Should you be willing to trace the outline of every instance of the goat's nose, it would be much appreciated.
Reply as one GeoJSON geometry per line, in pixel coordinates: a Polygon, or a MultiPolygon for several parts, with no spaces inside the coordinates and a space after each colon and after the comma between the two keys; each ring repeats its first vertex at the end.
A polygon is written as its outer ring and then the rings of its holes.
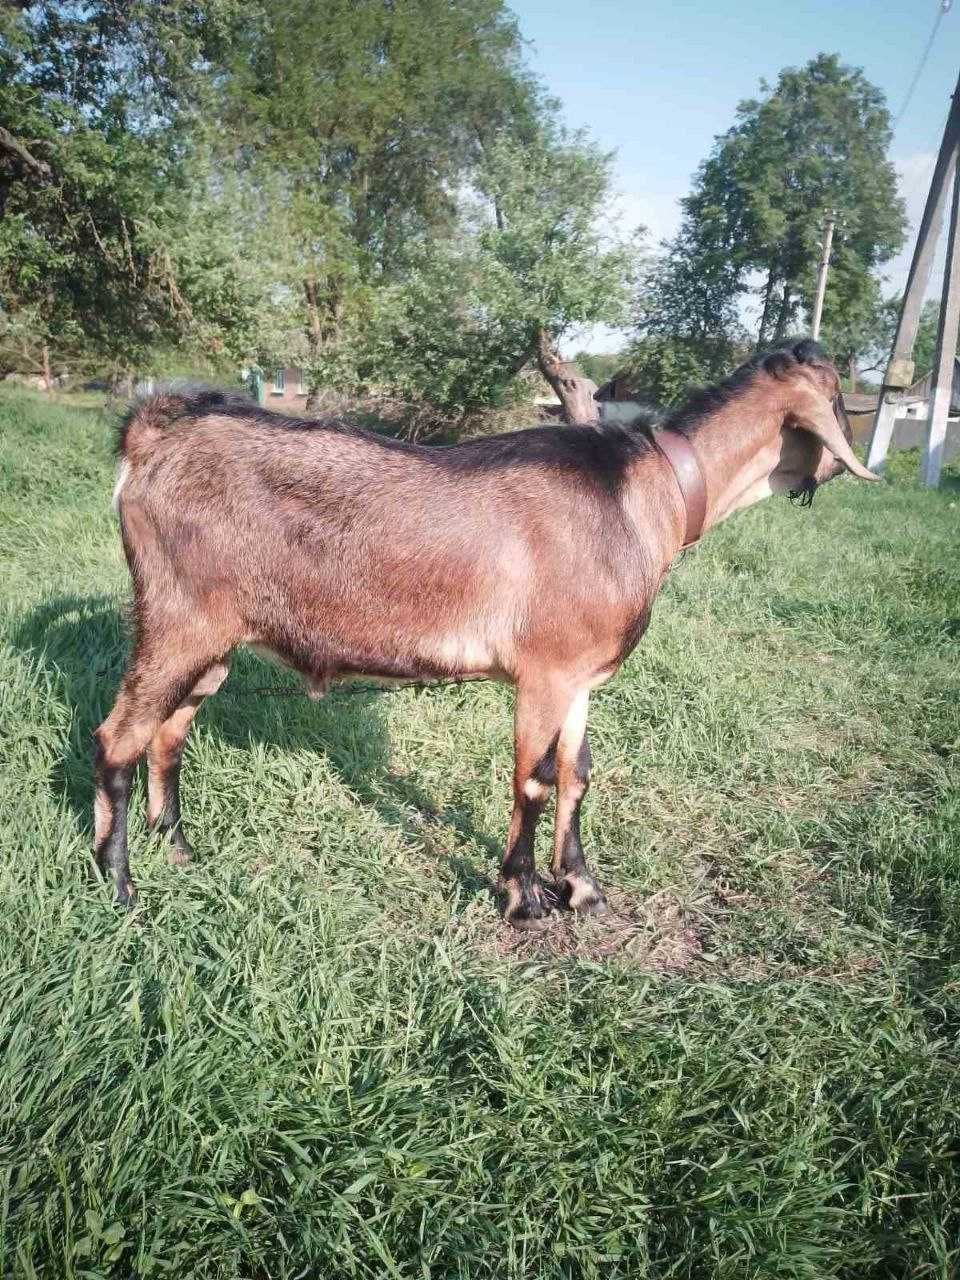
{"type": "Polygon", "coordinates": [[[822,456],[813,478],[818,485],[832,479],[844,470],[843,464],[836,459],[834,455],[824,449],[822,456]]]}

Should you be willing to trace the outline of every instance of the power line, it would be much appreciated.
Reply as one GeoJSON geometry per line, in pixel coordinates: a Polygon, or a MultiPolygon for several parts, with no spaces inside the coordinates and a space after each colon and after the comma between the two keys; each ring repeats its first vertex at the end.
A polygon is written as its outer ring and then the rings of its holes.
{"type": "Polygon", "coordinates": [[[900,110],[893,122],[893,132],[898,127],[909,106],[926,65],[942,20],[952,6],[952,0],[941,0],[939,10],[925,48],[922,54],[900,110]]]}

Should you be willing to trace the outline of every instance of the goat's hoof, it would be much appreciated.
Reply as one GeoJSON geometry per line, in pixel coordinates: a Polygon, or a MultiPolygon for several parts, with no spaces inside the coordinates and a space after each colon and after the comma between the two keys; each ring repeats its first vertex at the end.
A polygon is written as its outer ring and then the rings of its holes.
{"type": "Polygon", "coordinates": [[[151,825],[151,830],[167,847],[166,859],[168,864],[172,866],[184,866],[194,861],[194,853],[179,824],[167,824],[160,820],[155,820],[151,825]]]}
{"type": "Polygon", "coordinates": [[[569,875],[563,882],[562,890],[565,906],[580,917],[605,915],[608,909],[602,890],[591,874],[569,875]]]}
{"type": "Polygon", "coordinates": [[[136,887],[130,879],[126,878],[116,881],[114,899],[116,906],[125,911],[131,911],[137,906],[138,898],[136,887]]]}
{"type": "Polygon", "coordinates": [[[606,915],[609,910],[608,905],[602,895],[594,900],[584,902],[577,906],[572,908],[578,916],[587,917],[600,917],[606,915]]]}
{"type": "Polygon", "coordinates": [[[190,846],[185,841],[182,843],[178,843],[171,847],[167,854],[167,861],[170,866],[185,866],[191,864],[194,860],[193,852],[190,846]]]}
{"type": "Polygon", "coordinates": [[[504,914],[506,922],[516,929],[523,931],[542,931],[550,927],[552,920],[552,913],[541,888],[536,884],[521,884],[515,881],[507,881],[501,883],[501,889],[507,894],[507,902],[504,914]]]}

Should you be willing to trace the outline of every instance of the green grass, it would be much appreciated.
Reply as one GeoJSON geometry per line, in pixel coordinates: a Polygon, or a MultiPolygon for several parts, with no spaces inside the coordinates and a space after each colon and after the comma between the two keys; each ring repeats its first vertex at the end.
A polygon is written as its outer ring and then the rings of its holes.
{"type": "Polygon", "coordinates": [[[275,673],[245,658],[200,715],[185,757],[184,806],[199,861],[187,871],[167,866],[163,845],[145,834],[139,795],[131,845],[144,908],[123,919],[90,873],[89,734],[109,707],[123,662],[126,577],[111,513],[110,423],[94,408],[53,407],[24,392],[0,398],[0,1277],[496,1277],[851,1277],[951,1277],[960,1274],[960,787],[960,490],[920,491],[902,458],[884,485],[831,484],[808,514],[774,501],[727,523],[670,574],[645,643],[593,705],[594,785],[586,806],[585,837],[628,929],[562,925],[548,942],[511,946],[489,891],[506,825],[511,733],[509,691],[490,685],[326,700],[256,696],[275,673]]]}

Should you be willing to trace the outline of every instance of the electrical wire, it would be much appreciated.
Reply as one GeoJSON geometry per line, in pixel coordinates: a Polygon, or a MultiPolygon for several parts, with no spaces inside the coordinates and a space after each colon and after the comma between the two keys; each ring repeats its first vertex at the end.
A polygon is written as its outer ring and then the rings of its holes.
{"type": "Polygon", "coordinates": [[[940,7],[931,32],[899,112],[895,118],[892,126],[893,132],[898,127],[909,106],[924,70],[930,54],[941,23],[943,18],[952,6],[952,0],[941,0],[940,7]]]}

